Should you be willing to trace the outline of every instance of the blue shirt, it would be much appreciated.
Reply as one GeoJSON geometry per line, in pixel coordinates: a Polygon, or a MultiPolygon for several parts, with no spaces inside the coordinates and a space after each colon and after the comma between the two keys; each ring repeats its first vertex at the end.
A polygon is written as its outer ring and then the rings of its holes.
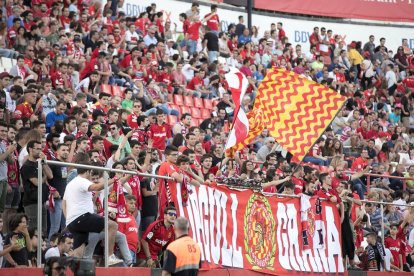
{"type": "Polygon", "coordinates": [[[251,37],[249,36],[244,36],[243,34],[239,36],[238,39],[238,43],[240,44],[244,44],[248,42],[251,42],[251,37]]]}
{"type": "Polygon", "coordinates": [[[46,128],[48,133],[50,133],[50,128],[54,125],[56,121],[64,121],[64,119],[68,116],[65,114],[61,114],[57,115],[55,111],[51,111],[53,112],[48,113],[46,117],[46,128]]]}

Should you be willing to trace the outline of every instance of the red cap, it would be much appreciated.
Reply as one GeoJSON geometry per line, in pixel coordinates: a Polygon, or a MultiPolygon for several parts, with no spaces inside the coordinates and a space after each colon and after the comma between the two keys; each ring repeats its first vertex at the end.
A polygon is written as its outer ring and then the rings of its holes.
{"type": "Polygon", "coordinates": [[[152,62],[151,60],[151,65],[154,66],[158,66],[158,62],[154,60],[152,62]]]}

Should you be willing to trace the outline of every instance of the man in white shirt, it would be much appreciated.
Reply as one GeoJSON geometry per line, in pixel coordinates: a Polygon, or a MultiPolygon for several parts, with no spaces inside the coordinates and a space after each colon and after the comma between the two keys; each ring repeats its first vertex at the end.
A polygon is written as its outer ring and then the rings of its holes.
{"type": "Polygon", "coordinates": [[[69,233],[64,233],[59,236],[58,240],[58,244],[56,247],[52,247],[47,250],[45,254],[45,260],[47,260],[52,257],[62,257],[66,256],[71,255],[71,253],[73,245],[73,238],[71,234],[69,233]]]}
{"type": "MultiPolygon", "coordinates": [[[[68,183],[65,192],[63,200],[62,207],[66,220],[66,225],[68,229],[73,235],[74,241],[73,245],[75,257],[82,257],[84,252],[85,244],[88,240],[89,233],[99,233],[104,231],[104,217],[98,215],[94,213],[94,208],[92,198],[92,192],[96,192],[104,189],[104,183],[101,178],[101,182],[96,184],[91,182],[89,179],[91,175],[91,169],[78,168],[77,170],[78,176],[68,183]]],[[[108,258],[109,265],[114,265],[123,261],[113,255],[116,234],[118,227],[117,223],[109,219],[108,226],[109,238],[108,242],[109,260],[108,258]]],[[[89,161],[78,162],[84,165],[90,165],[89,161]]]]}
{"type": "Polygon", "coordinates": [[[130,50],[138,45],[138,42],[140,39],[139,35],[136,32],[136,28],[134,24],[130,24],[129,28],[128,29],[125,33],[125,40],[130,50]]]}
{"type": "Polygon", "coordinates": [[[15,111],[16,107],[16,100],[21,97],[22,94],[23,96],[23,88],[20,86],[16,85],[11,87],[9,92],[6,91],[6,107],[8,111],[13,113],[15,111]]]}

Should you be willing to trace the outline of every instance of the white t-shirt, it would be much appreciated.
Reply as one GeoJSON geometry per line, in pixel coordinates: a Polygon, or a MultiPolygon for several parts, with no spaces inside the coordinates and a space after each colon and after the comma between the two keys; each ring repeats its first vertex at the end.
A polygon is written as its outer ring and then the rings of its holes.
{"type": "Polygon", "coordinates": [[[88,191],[89,186],[94,184],[86,178],[78,176],[71,181],[67,184],[63,200],[64,199],[66,202],[66,226],[68,225],[77,218],[85,213],[89,213],[93,214],[94,210],[92,198],[92,193],[88,191]]]}
{"type": "Polygon", "coordinates": [[[385,267],[386,271],[390,271],[391,267],[391,263],[392,257],[391,251],[387,248],[384,248],[385,255],[384,260],[385,267]]]}
{"type": "Polygon", "coordinates": [[[189,64],[185,64],[182,69],[182,73],[183,73],[187,81],[191,81],[194,76],[194,72],[192,68],[191,70],[191,65],[189,64]]]}
{"type": "Polygon", "coordinates": [[[387,88],[389,88],[393,86],[393,85],[397,83],[396,75],[395,75],[394,71],[391,70],[386,73],[385,77],[387,81],[387,88]]]}
{"type": "Polygon", "coordinates": [[[25,145],[21,150],[18,157],[19,166],[20,168],[22,167],[24,163],[23,161],[24,161],[26,156],[28,156],[28,153],[27,148],[25,145]]]}

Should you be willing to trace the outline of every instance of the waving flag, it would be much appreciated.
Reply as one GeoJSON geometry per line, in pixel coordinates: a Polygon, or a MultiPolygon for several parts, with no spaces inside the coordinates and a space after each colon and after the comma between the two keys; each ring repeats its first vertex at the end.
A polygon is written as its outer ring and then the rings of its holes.
{"type": "Polygon", "coordinates": [[[234,68],[230,68],[230,72],[225,75],[230,91],[231,91],[233,100],[236,106],[234,110],[232,129],[231,130],[225,148],[228,149],[244,141],[247,136],[249,132],[249,121],[244,110],[240,106],[242,102],[246,90],[249,84],[247,78],[238,69],[234,68]]]}
{"type": "Polygon", "coordinates": [[[264,80],[260,84],[256,98],[254,108],[262,111],[263,121],[264,125],[269,129],[269,132],[281,146],[301,161],[315,142],[322,134],[345,102],[346,98],[334,91],[285,69],[277,68],[273,68],[268,73],[264,80]]]}
{"type": "Polygon", "coordinates": [[[226,150],[226,155],[232,157],[235,151],[240,151],[245,147],[249,145],[257,136],[259,136],[264,129],[264,126],[261,111],[256,109],[253,110],[247,113],[247,116],[249,124],[249,131],[247,135],[244,140],[238,143],[232,147],[226,150]]]}

